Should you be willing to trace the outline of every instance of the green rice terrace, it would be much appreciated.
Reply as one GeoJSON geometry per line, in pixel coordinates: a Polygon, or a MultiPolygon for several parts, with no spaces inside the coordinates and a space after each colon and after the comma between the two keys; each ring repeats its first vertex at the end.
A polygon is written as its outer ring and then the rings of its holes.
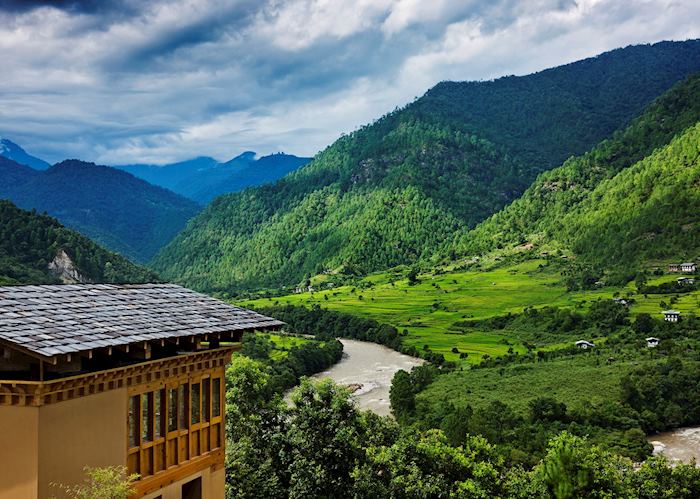
{"type": "MultiPolygon", "coordinates": [[[[494,357],[506,354],[510,350],[522,353],[526,351],[525,342],[534,340],[532,331],[510,330],[502,334],[489,328],[472,327],[467,330],[460,326],[461,322],[519,313],[529,307],[562,307],[584,311],[596,300],[617,297],[631,298],[630,314],[634,316],[643,312],[661,319],[661,310],[672,308],[684,314],[697,313],[700,309],[700,291],[639,294],[634,281],[619,287],[606,286],[588,290],[568,291],[562,279],[563,264],[542,259],[536,259],[518,263],[464,270],[442,270],[417,275],[411,284],[405,269],[373,274],[351,285],[331,287],[332,275],[317,276],[311,281],[312,291],[241,302],[242,306],[257,308],[277,305],[318,306],[367,318],[392,325],[406,333],[403,344],[421,349],[427,345],[433,351],[444,355],[446,360],[461,363],[480,363],[484,355],[494,357]]],[[[540,348],[551,349],[569,345],[579,337],[560,335],[537,343],[540,348]]],[[[675,281],[679,274],[666,274],[647,278],[647,287],[675,281]]]]}

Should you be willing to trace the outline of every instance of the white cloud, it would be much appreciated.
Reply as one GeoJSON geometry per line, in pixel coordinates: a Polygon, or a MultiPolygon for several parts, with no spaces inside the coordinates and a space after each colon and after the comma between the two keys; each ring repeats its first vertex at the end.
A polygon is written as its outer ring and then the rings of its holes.
{"type": "Polygon", "coordinates": [[[248,148],[263,153],[279,150],[311,155],[341,135],[407,102],[441,80],[487,79],[506,74],[525,74],[629,44],[700,37],[700,2],[693,0],[527,0],[457,0],[300,0],[259,2],[255,0],[162,0],[155,2],[101,2],[97,10],[78,12],[45,7],[17,12],[0,12],[0,49],[3,72],[0,82],[0,134],[15,139],[31,152],[54,161],[70,156],[111,163],[146,161],[161,163],[204,154],[226,159],[248,148]]]}

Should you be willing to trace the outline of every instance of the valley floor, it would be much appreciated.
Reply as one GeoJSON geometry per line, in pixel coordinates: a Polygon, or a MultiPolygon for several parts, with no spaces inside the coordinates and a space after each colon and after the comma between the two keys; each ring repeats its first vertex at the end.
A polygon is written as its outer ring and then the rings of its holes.
{"type": "MultiPolygon", "coordinates": [[[[648,313],[656,318],[661,318],[661,310],[673,308],[687,315],[700,312],[700,291],[678,294],[638,294],[633,282],[624,287],[604,287],[593,290],[568,292],[562,281],[561,266],[543,259],[537,259],[501,267],[420,274],[418,284],[410,285],[406,277],[389,272],[374,274],[353,285],[327,287],[327,283],[332,281],[332,276],[322,276],[314,280],[315,291],[242,302],[241,306],[257,308],[278,305],[290,305],[310,307],[314,305],[367,318],[393,325],[401,331],[405,330],[404,345],[422,349],[427,345],[434,352],[443,354],[446,360],[464,365],[482,362],[483,355],[494,357],[505,354],[511,349],[522,354],[527,351],[522,341],[532,341],[540,348],[550,349],[568,346],[580,338],[574,336],[539,342],[527,331],[520,338],[517,332],[510,331],[507,335],[474,329],[465,332],[457,323],[470,319],[478,319],[520,313],[527,307],[555,306],[585,311],[592,301],[618,296],[634,300],[630,308],[630,314],[648,313]],[[460,353],[468,353],[467,359],[460,359],[460,353]]],[[[671,274],[650,278],[647,285],[654,285],[675,280],[679,275],[671,274]]]]}

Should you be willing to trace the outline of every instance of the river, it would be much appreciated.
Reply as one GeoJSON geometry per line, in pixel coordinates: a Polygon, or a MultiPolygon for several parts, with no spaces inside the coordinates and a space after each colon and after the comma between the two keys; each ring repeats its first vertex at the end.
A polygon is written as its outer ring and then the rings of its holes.
{"type": "Polygon", "coordinates": [[[344,349],[343,358],[328,370],[314,375],[313,379],[319,379],[331,378],[337,383],[343,385],[362,385],[359,389],[354,392],[354,397],[361,408],[371,410],[380,415],[385,416],[391,413],[390,407],[389,394],[392,379],[395,373],[402,369],[408,371],[415,366],[423,364],[424,360],[399,353],[387,347],[373,343],[354,340],[341,339],[344,349]]]}
{"type": "Polygon", "coordinates": [[[700,427],[692,427],[690,428],[683,428],[650,436],[649,440],[654,447],[654,454],[662,454],[670,460],[679,460],[687,463],[694,457],[700,465],[700,427]]]}

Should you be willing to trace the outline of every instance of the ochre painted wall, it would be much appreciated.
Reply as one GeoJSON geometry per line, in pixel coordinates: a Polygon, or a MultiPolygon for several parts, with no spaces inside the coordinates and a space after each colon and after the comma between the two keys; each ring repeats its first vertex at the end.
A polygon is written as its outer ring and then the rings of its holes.
{"type": "Polygon", "coordinates": [[[208,499],[225,499],[225,468],[221,467],[220,469],[211,472],[211,493],[208,499]]]}
{"type": "Polygon", "coordinates": [[[36,499],[38,495],[38,485],[37,481],[38,469],[38,432],[39,408],[33,407],[0,406],[0,499],[36,499]]]}
{"type": "Polygon", "coordinates": [[[126,464],[127,420],[127,390],[123,388],[39,407],[38,441],[39,497],[44,498],[55,496],[59,499],[63,497],[55,487],[51,487],[50,483],[76,484],[84,479],[84,466],[100,467],[126,464]]]}
{"type": "Polygon", "coordinates": [[[213,472],[211,468],[207,468],[183,479],[166,486],[155,492],[144,497],[143,499],[181,499],[182,495],[182,486],[186,483],[199,477],[202,479],[202,499],[224,499],[225,470],[222,468],[213,472]]]}

